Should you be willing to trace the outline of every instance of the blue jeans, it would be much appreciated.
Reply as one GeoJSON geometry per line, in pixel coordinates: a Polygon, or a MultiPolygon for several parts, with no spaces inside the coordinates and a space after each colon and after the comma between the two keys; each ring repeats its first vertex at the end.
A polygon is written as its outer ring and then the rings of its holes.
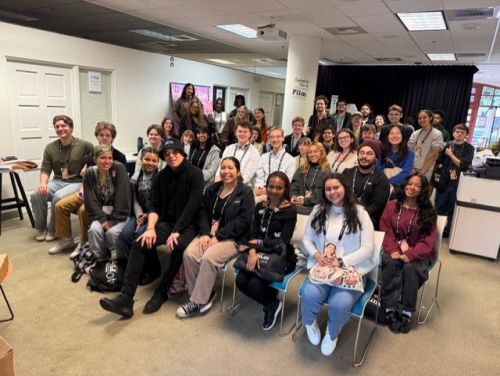
{"type": "Polygon", "coordinates": [[[48,195],[39,195],[36,190],[31,196],[31,203],[35,224],[35,228],[42,231],[48,229],[49,234],[55,234],[55,204],[61,199],[73,193],[77,192],[80,188],[82,182],[65,182],[67,181],[53,179],[48,182],[48,195]],[[49,200],[51,203],[51,216],[48,225],[47,224],[48,204],[49,200]]]}
{"type": "Polygon", "coordinates": [[[436,192],[435,201],[435,206],[437,215],[447,215],[447,223],[444,232],[449,233],[456,201],[457,185],[453,184],[448,186],[444,192],[436,192]]]}
{"type": "Polygon", "coordinates": [[[328,307],[328,327],[331,339],[337,338],[342,328],[349,320],[352,307],[357,300],[362,294],[360,291],[347,290],[324,284],[317,284],[311,283],[307,278],[302,298],[301,309],[302,321],[304,325],[311,325],[316,318],[323,304],[326,302],[328,307]]]}

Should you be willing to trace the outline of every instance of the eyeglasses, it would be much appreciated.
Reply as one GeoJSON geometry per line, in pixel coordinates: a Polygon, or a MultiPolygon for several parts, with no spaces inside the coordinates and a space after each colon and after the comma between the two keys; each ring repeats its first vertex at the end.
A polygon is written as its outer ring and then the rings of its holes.
{"type": "Polygon", "coordinates": [[[349,140],[352,138],[349,136],[345,136],[343,137],[338,137],[338,140],[341,141],[349,140]]]}

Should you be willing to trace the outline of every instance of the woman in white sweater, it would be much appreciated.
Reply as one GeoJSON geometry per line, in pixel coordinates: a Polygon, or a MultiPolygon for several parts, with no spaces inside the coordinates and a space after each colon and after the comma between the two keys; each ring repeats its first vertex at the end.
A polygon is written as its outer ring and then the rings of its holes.
{"type": "MultiPolygon", "coordinates": [[[[307,222],[303,240],[303,244],[308,254],[307,268],[311,268],[315,264],[357,268],[365,276],[377,263],[373,244],[374,230],[369,215],[363,207],[355,203],[355,198],[347,180],[342,174],[333,173],[326,176],[323,186],[321,202],[315,206],[307,222]],[[328,257],[324,251],[327,245],[334,245],[336,249],[335,258],[328,257]]],[[[352,306],[361,295],[360,291],[349,290],[325,284],[313,283],[308,279],[303,290],[301,310],[303,323],[306,329],[309,340],[313,345],[319,345],[321,338],[321,334],[315,318],[325,302],[328,306],[328,324],[325,335],[321,344],[321,352],[326,356],[332,354],[335,349],[338,335],[343,327],[349,320],[352,306]]]]}

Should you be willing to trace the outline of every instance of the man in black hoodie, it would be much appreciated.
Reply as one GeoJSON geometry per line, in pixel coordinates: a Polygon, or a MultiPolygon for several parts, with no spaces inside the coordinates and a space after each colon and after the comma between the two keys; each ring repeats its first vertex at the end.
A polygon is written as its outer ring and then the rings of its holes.
{"type": "Polygon", "coordinates": [[[146,230],[138,236],[131,249],[126,270],[124,284],[120,294],[112,298],[104,298],[100,300],[101,308],[128,318],[133,317],[133,300],[138,284],[147,284],[158,278],[161,273],[156,247],[165,244],[170,255],[170,265],[163,275],[160,284],[155,291],[152,297],[146,304],[143,311],[145,314],[156,312],[168,298],[167,293],[177,272],[182,264],[183,253],[188,244],[193,240],[197,233],[196,225],[197,221],[196,215],[201,202],[204,183],[202,171],[187,161],[183,146],[177,139],[167,139],[163,146],[163,152],[168,166],[160,171],[153,184],[152,188],[150,209],[148,215],[148,224],[146,230]],[[148,267],[147,275],[141,279],[141,275],[145,262],[148,267]]]}

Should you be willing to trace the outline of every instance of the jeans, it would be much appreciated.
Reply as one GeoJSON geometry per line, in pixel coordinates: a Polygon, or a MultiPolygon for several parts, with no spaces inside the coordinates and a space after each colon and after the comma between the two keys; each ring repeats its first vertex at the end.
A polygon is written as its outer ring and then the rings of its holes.
{"type": "Polygon", "coordinates": [[[42,195],[35,191],[31,196],[31,204],[34,217],[36,230],[44,231],[46,228],[50,234],[55,234],[55,206],[58,201],[67,196],[80,190],[81,182],[67,182],[60,180],[53,179],[48,182],[48,195],[42,195]],[[51,201],[51,217],[47,226],[48,202],[51,201]]]}
{"type": "Polygon", "coordinates": [[[452,184],[447,186],[446,190],[444,192],[440,192],[436,191],[435,202],[435,206],[437,215],[447,215],[447,222],[443,233],[449,233],[456,201],[457,185],[452,184]]]}
{"type": "Polygon", "coordinates": [[[317,284],[311,283],[307,278],[302,298],[301,309],[302,319],[303,325],[311,325],[316,318],[323,304],[326,302],[328,307],[328,328],[331,339],[337,338],[342,328],[349,320],[352,307],[357,300],[362,294],[360,291],[347,290],[324,284],[317,284]]]}
{"type": "Polygon", "coordinates": [[[126,221],[119,222],[112,227],[110,227],[106,232],[103,228],[100,222],[95,219],[91,224],[88,233],[88,240],[90,248],[94,253],[98,259],[103,259],[107,258],[108,250],[115,247],[116,241],[122,230],[125,225],[126,221]]]}

